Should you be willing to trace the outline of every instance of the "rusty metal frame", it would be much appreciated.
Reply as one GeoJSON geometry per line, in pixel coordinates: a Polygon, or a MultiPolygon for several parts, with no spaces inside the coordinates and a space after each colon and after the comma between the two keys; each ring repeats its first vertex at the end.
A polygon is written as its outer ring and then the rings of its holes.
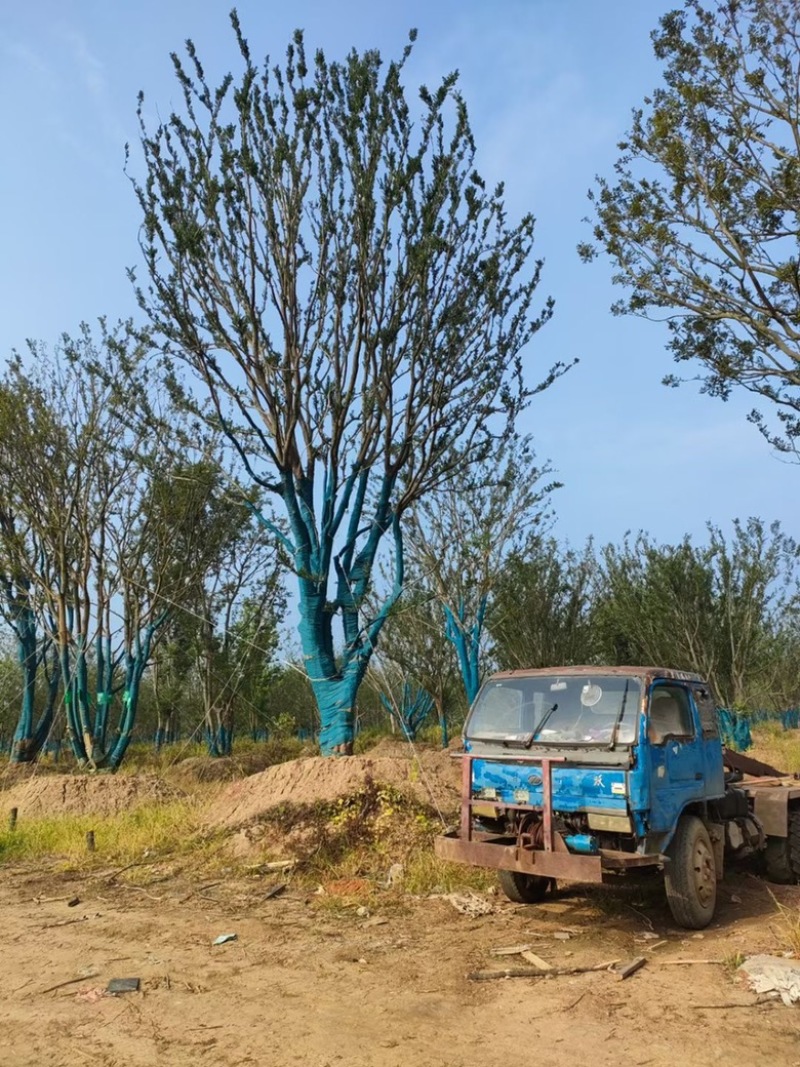
{"type": "Polygon", "coordinates": [[[454,862],[466,863],[482,867],[512,870],[527,874],[573,881],[600,883],[603,879],[600,856],[581,856],[567,852],[523,849],[516,844],[503,844],[501,839],[464,842],[457,833],[438,836],[435,841],[435,852],[440,858],[454,862]]]}
{"type": "Polygon", "coordinates": [[[555,757],[543,756],[540,761],[542,770],[542,806],[544,837],[544,849],[548,852],[554,851],[554,836],[552,814],[552,764],[566,761],[565,757],[555,757]]]}
{"type": "MultiPolygon", "coordinates": [[[[511,759],[526,763],[535,763],[540,765],[542,770],[542,809],[544,836],[544,849],[549,852],[554,851],[554,835],[552,817],[552,764],[566,762],[566,757],[562,756],[532,755],[526,754],[517,758],[516,754],[511,759]]],[[[468,843],[472,841],[472,807],[477,804],[485,805],[488,801],[472,798],[472,764],[474,759],[499,762],[499,758],[465,752],[462,756],[462,801],[460,821],[460,832],[462,840],[468,843]]],[[[537,810],[533,806],[523,805],[501,805],[504,809],[537,810]]],[[[504,755],[501,761],[508,762],[510,756],[504,755]]]]}
{"type": "Polygon", "coordinates": [[[463,841],[459,833],[453,832],[436,837],[434,844],[436,855],[445,860],[490,868],[512,870],[527,874],[578,882],[599,883],[605,881],[605,876],[631,869],[663,866],[668,862],[666,857],[658,854],[645,855],[607,850],[601,850],[597,855],[580,855],[569,852],[559,835],[556,840],[561,842],[562,850],[547,851],[523,848],[507,839],[481,833],[480,840],[463,841]]]}

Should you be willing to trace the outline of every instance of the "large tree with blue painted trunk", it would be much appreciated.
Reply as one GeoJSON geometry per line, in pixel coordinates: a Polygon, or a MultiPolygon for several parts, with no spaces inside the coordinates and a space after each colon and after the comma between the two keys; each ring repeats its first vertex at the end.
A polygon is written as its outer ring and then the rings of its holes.
{"type": "Polygon", "coordinates": [[[210,86],[192,43],[173,62],[183,95],[182,108],[161,122],[153,122],[139,97],[145,177],[132,179],[143,214],[142,244],[147,278],[137,293],[167,360],[189,364],[211,402],[211,421],[226,431],[251,479],[282,502],[286,522],[279,533],[297,581],[301,645],[321,717],[323,752],[350,750],[355,696],[387,616],[403,587],[402,518],[411,505],[490,452],[534,392],[546,388],[565,368],[555,365],[533,386],[525,382],[523,352],[552,311],[550,300],[533,310],[542,264],[533,258],[533,217],[509,224],[500,187],[489,192],[475,169],[476,148],[454,73],[410,102],[402,82],[410,44],[399,59],[384,64],[376,51],[353,52],[332,63],[319,50],[309,59],[301,32],[296,33],[282,65],[255,61],[234,13],[232,21],[242,59],[241,73],[210,86]],[[376,562],[384,544],[393,559],[390,586],[374,610],[366,608],[376,562]]]}

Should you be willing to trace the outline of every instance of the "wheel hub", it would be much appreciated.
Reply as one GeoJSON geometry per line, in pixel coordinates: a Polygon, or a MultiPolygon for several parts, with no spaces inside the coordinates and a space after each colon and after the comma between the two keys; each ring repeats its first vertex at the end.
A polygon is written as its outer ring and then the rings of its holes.
{"type": "Polygon", "coordinates": [[[710,906],[714,900],[716,877],[713,853],[704,841],[697,841],[695,846],[693,859],[694,877],[695,886],[698,898],[705,907],[710,906]]]}

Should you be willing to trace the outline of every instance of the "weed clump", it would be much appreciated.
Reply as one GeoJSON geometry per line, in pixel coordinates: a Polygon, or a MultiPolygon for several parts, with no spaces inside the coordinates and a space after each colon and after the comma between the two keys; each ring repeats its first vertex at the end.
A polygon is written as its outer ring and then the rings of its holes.
{"type": "Polygon", "coordinates": [[[389,871],[403,869],[391,886],[417,895],[467,886],[481,889],[495,880],[487,872],[441,861],[434,855],[433,838],[444,829],[437,812],[404,791],[368,778],[358,791],[332,801],[319,801],[308,804],[285,803],[263,813],[246,832],[265,858],[281,851],[297,861],[296,875],[304,880],[324,885],[331,882],[366,880],[376,886],[389,887],[389,871]]]}

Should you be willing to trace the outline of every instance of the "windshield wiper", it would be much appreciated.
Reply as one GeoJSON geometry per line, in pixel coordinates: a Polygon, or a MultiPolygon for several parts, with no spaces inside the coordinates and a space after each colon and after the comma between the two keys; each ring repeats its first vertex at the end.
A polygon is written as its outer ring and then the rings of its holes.
{"type": "Polygon", "coordinates": [[[546,710],[533,731],[531,735],[531,743],[540,733],[549,720],[551,716],[558,708],[558,703],[555,703],[546,710]]]}
{"type": "Polygon", "coordinates": [[[616,744],[617,735],[620,724],[624,715],[629,686],[629,679],[627,679],[625,685],[620,709],[614,723],[608,748],[609,751],[613,750],[616,744]]]}

